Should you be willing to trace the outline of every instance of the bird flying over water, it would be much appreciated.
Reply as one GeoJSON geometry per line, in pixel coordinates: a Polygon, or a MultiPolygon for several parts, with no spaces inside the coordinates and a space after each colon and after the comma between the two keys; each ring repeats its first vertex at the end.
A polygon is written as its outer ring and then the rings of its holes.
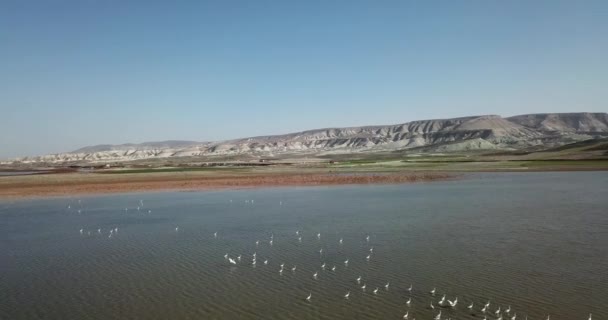
{"type": "Polygon", "coordinates": [[[458,302],[458,298],[457,297],[452,301],[448,300],[448,302],[451,308],[452,306],[452,308],[456,307],[456,306],[458,302]]]}
{"type": "Polygon", "coordinates": [[[442,315],[441,309],[437,315],[436,315],[434,319],[436,320],[440,320],[441,318],[441,313],[442,315]]]}

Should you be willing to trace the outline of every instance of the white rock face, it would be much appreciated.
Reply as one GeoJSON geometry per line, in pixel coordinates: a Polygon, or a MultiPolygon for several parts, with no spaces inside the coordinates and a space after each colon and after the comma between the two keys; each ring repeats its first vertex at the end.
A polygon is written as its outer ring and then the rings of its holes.
{"type": "Polygon", "coordinates": [[[494,149],[518,149],[537,145],[550,146],[558,146],[569,142],[608,136],[608,113],[556,113],[523,115],[505,118],[495,115],[489,115],[447,119],[414,121],[397,125],[318,129],[282,135],[254,137],[217,142],[171,141],[116,145],[101,145],[82,148],[74,152],[16,159],[24,163],[58,163],[80,161],[87,161],[97,163],[157,158],[233,155],[249,154],[263,156],[297,153],[320,154],[365,152],[400,150],[418,147],[433,147],[427,149],[441,152],[494,149]]]}

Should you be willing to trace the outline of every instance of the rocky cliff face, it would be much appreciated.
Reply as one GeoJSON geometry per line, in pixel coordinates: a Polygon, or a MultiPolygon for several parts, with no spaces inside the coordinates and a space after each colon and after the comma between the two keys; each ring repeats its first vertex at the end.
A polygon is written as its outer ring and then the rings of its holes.
{"type": "Polygon", "coordinates": [[[191,156],[238,155],[279,156],[283,154],[303,153],[312,154],[335,153],[350,153],[403,150],[419,147],[436,152],[446,152],[499,149],[520,149],[537,146],[552,147],[578,141],[608,136],[608,113],[556,113],[523,115],[505,118],[495,115],[487,115],[448,119],[414,121],[397,125],[318,129],[282,135],[254,137],[227,141],[213,142],[170,141],[135,144],[90,146],[68,153],[17,159],[22,162],[62,162],[81,161],[102,162],[191,156]]]}

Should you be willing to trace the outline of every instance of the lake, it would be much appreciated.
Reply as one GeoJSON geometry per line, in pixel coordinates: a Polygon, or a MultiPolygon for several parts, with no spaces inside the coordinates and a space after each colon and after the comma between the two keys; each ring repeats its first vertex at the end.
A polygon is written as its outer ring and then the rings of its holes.
{"type": "Polygon", "coordinates": [[[401,319],[409,309],[409,318],[432,319],[442,310],[442,319],[483,319],[482,306],[489,301],[488,319],[496,319],[495,310],[511,308],[508,319],[516,313],[518,318],[564,320],[587,319],[590,312],[595,320],[608,319],[608,230],[608,172],[490,173],[465,175],[462,180],[396,185],[310,187],[204,192],[176,192],[95,196],[36,200],[0,201],[0,319],[401,319]],[[459,299],[455,308],[438,306],[444,293],[447,300],[459,299]],[[256,265],[251,263],[256,252],[256,265]]]}

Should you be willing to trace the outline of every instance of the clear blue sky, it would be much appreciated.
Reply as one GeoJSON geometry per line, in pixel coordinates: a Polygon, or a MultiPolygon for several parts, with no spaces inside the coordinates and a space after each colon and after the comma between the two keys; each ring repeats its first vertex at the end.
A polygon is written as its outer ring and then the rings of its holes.
{"type": "Polygon", "coordinates": [[[354,0],[294,1],[218,1],[37,0],[0,0],[0,158],[68,151],[87,145],[176,139],[206,141],[257,135],[276,134],[323,127],[400,123],[413,120],[483,114],[509,115],[544,112],[607,111],[608,85],[608,1],[516,1],[452,1],[358,1],[354,0]]]}

